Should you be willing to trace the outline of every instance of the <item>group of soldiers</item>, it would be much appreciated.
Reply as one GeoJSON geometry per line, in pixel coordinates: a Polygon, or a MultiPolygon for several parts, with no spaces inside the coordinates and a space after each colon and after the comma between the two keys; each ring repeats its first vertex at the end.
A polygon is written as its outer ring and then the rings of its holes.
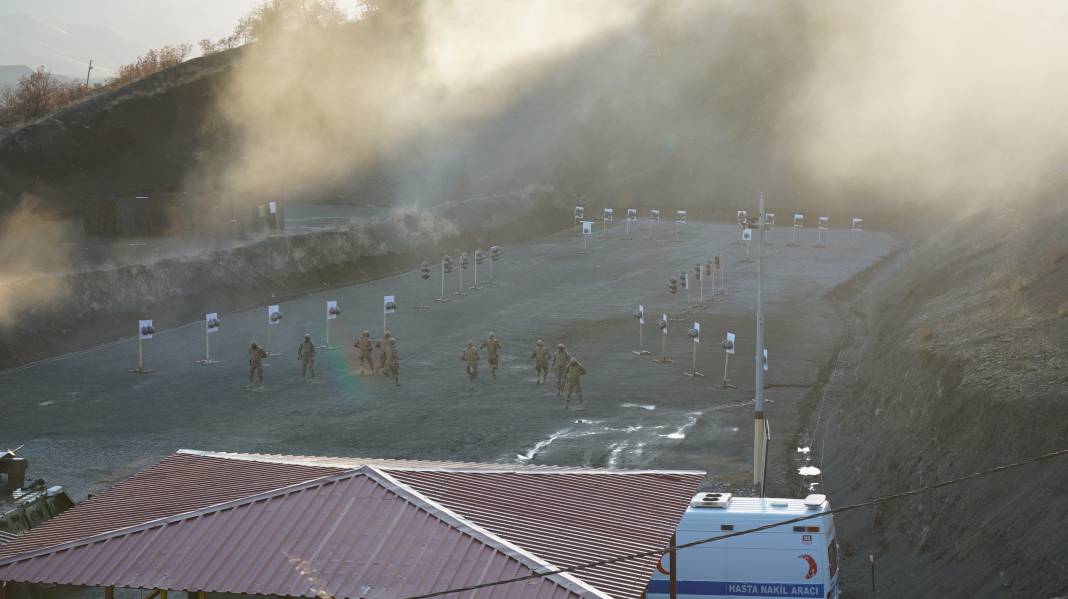
{"type": "MultiPolygon", "coordinates": [[[[563,344],[558,344],[556,351],[550,354],[543,341],[539,338],[530,356],[534,361],[537,374],[537,384],[547,384],[550,368],[556,373],[556,389],[558,398],[566,391],[565,408],[569,408],[573,395],[581,406],[584,398],[580,379],[587,372],[577,358],[570,355],[563,344]]],[[[370,332],[365,329],[353,345],[358,350],[360,375],[380,373],[391,378],[399,387],[399,357],[396,338],[387,330],[380,340],[372,340],[370,332]],[[375,348],[379,350],[377,366],[373,354],[375,348]]],[[[485,349],[493,380],[499,367],[499,356],[503,346],[491,331],[478,348],[472,338],[467,340],[461,357],[465,364],[469,382],[473,383],[478,377],[478,368],[481,357],[479,351],[485,349]]],[[[306,334],[297,349],[297,358],[302,364],[301,380],[314,379],[316,350],[310,334],[306,334]]],[[[270,355],[253,340],[249,350],[249,385],[263,382],[263,360],[270,355]]]]}
{"type": "MultiPolygon", "coordinates": [[[[301,380],[314,379],[316,378],[315,368],[316,347],[312,341],[310,333],[305,335],[297,350],[297,359],[302,363],[301,380]]],[[[249,387],[257,383],[262,386],[263,382],[263,360],[271,355],[253,340],[248,351],[249,361],[249,387]]]]}

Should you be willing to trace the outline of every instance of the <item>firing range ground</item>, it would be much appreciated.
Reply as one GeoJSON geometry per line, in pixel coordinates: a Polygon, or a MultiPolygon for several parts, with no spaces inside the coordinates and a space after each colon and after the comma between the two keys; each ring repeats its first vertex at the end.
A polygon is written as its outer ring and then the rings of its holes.
{"type": "MultiPolygon", "coordinates": [[[[272,349],[282,355],[268,359],[263,390],[247,390],[247,351],[250,340],[267,343],[266,307],[222,315],[221,331],[211,337],[213,365],[194,364],[204,357],[204,323],[156,323],[158,334],[144,345],[145,366],[156,371],[143,377],[127,374],[137,359],[137,341],[131,338],[0,374],[4,403],[0,445],[27,445],[19,454],[31,459],[31,474],[65,486],[77,497],[96,493],[179,448],[230,451],[650,468],[706,469],[714,482],[745,484],[752,454],[755,262],[747,263],[736,224],[689,223],[680,228],[680,242],[672,241],[673,222],[652,226],[644,220],[625,241],[622,221],[609,226],[607,239],[596,226],[587,255],[576,229],[505,249],[503,259],[494,265],[495,283],[488,286],[489,260],[478,269],[483,290],[471,290],[473,270],[464,272],[465,295],[443,304],[430,301],[440,293],[439,255],[425,258],[435,266],[431,280],[422,282],[417,269],[394,277],[308,295],[281,304],[284,320],[271,328],[272,349]],[[566,411],[552,384],[538,387],[530,353],[538,337],[550,348],[561,342],[585,365],[585,410],[566,411]],[[383,295],[396,294],[400,310],[388,320],[401,355],[401,387],[383,376],[359,376],[353,341],[363,328],[381,336],[383,295]],[[727,294],[713,299],[707,285],[704,307],[682,316],[682,309],[697,303],[697,288],[670,296],[667,279],[719,254],[726,261],[727,294]],[[307,331],[318,345],[324,341],[325,300],[337,298],[342,314],[331,325],[331,343],[342,349],[318,352],[318,381],[300,383],[296,348],[307,331]],[[500,372],[492,381],[484,351],[477,383],[469,385],[460,353],[468,337],[480,343],[491,330],[503,344],[500,372]],[[727,329],[738,333],[737,353],[731,357],[729,377],[738,389],[720,389],[725,356],[720,344],[727,329]],[[675,364],[657,364],[661,338],[655,324],[661,312],[688,320],[670,323],[666,349],[675,364]],[[706,378],[688,378],[692,345],[686,334],[695,319],[703,325],[697,365],[706,378]],[[632,314],[640,302],[646,306],[645,344],[653,355],[637,357],[638,325],[632,314]]],[[[798,247],[788,247],[790,227],[772,230],[766,250],[766,344],[769,350],[768,411],[773,437],[768,479],[771,490],[795,470],[791,441],[804,417],[797,404],[832,357],[841,326],[825,294],[894,250],[900,242],[887,233],[864,231],[851,246],[847,230],[825,233],[826,248],[813,248],[815,229],[801,230],[798,247]]],[[[458,288],[456,272],[447,278],[446,294],[458,288]]]]}

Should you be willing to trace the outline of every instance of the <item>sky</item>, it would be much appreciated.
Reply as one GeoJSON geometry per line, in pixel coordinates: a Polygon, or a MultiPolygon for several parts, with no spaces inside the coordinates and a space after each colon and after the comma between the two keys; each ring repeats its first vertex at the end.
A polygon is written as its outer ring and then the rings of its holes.
{"type": "Polygon", "coordinates": [[[26,64],[32,67],[40,64],[60,74],[75,76],[84,74],[82,63],[93,57],[100,68],[94,75],[109,76],[109,71],[120,64],[131,62],[141,53],[151,48],[183,42],[194,44],[204,37],[218,38],[229,34],[239,18],[248,13],[260,0],[0,0],[0,64],[26,64]],[[47,27],[55,34],[64,36],[64,40],[43,42],[38,27],[47,27]]]}

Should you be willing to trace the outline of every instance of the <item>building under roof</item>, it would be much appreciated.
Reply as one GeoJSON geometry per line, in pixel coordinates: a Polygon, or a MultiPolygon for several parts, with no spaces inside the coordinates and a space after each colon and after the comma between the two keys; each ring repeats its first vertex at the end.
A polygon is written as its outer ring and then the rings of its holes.
{"type": "MultiPolygon", "coordinates": [[[[27,533],[0,545],[0,582],[99,587],[110,597],[114,588],[205,593],[238,593],[262,596],[362,598],[401,598],[551,571],[582,563],[666,546],[705,473],[696,471],[602,470],[577,468],[219,453],[183,450],[27,533]]],[[[652,556],[449,596],[509,598],[640,598],[658,557],[652,556]]]]}

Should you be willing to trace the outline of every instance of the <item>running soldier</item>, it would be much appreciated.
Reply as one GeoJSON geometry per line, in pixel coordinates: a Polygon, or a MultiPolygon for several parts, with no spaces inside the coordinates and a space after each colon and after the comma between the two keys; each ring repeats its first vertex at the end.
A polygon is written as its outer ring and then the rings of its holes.
{"type": "Polygon", "coordinates": [[[386,331],[382,339],[378,341],[375,345],[380,351],[378,363],[378,368],[384,375],[389,376],[389,374],[385,369],[390,346],[389,341],[393,338],[390,332],[386,331]]]}
{"type": "Polygon", "coordinates": [[[469,381],[473,382],[477,379],[478,371],[478,364],[480,357],[472,339],[468,339],[465,346],[462,358],[466,365],[466,371],[469,377],[469,381]]]}
{"type": "Polygon", "coordinates": [[[544,384],[547,380],[549,369],[549,361],[550,357],[549,352],[545,349],[543,340],[539,339],[530,357],[535,360],[535,364],[538,377],[537,384],[544,384]]]}
{"type": "Polygon", "coordinates": [[[387,355],[386,366],[386,372],[387,376],[391,376],[395,380],[395,384],[399,387],[399,355],[396,346],[396,338],[389,338],[389,351],[387,355]]]}
{"type": "Polygon", "coordinates": [[[493,332],[490,332],[487,339],[482,342],[481,347],[487,350],[489,367],[491,367],[491,373],[494,380],[496,379],[496,372],[499,363],[498,358],[498,350],[503,348],[502,344],[498,341],[496,339],[493,332]]]}
{"type": "Polygon", "coordinates": [[[306,334],[302,342],[298,347],[298,359],[302,364],[301,380],[305,380],[310,369],[311,379],[315,379],[315,363],[316,349],[311,339],[310,334],[306,334]]]}
{"type": "Polygon", "coordinates": [[[263,379],[263,367],[262,360],[268,356],[267,352],[258,346],[257,342],[253,341],[248,352],[249,358],[249,386],[252,387],[254,380],[254,375],[258,375],[258,382],[262,387],[263,379]]]}
{"type": "Polygon", "coordinates": [[[578,362],[577,358],[572,357],[569,362],[566,372],[567,384],[567,395],[564,408],[568,410],[573,392],[577,395],[578,401],[581,407],[583,404],[583,396],[580,377],[586,374],[584,367],[578,362]]]}
{"type": "Polygon", "coordinates": [[[557,375],[556,388],[558,397],[563,394],[565,387],[565,377],[567,368],[569,364],[570,356],[566,350],[564,344],[559,344],[553,357],[553,361],[552,365],[557,375]]]}
{"type": "Polygon", "coordinates": [[[364,330],[354,345],[359,351],[360,369],[360,374],[366,374],[365,365],[370,369],[371,374],[375,374],[375,367],[372,354],[373,352],[374,342],[370,339],[370,334],[368,330],[364,330]]]}

